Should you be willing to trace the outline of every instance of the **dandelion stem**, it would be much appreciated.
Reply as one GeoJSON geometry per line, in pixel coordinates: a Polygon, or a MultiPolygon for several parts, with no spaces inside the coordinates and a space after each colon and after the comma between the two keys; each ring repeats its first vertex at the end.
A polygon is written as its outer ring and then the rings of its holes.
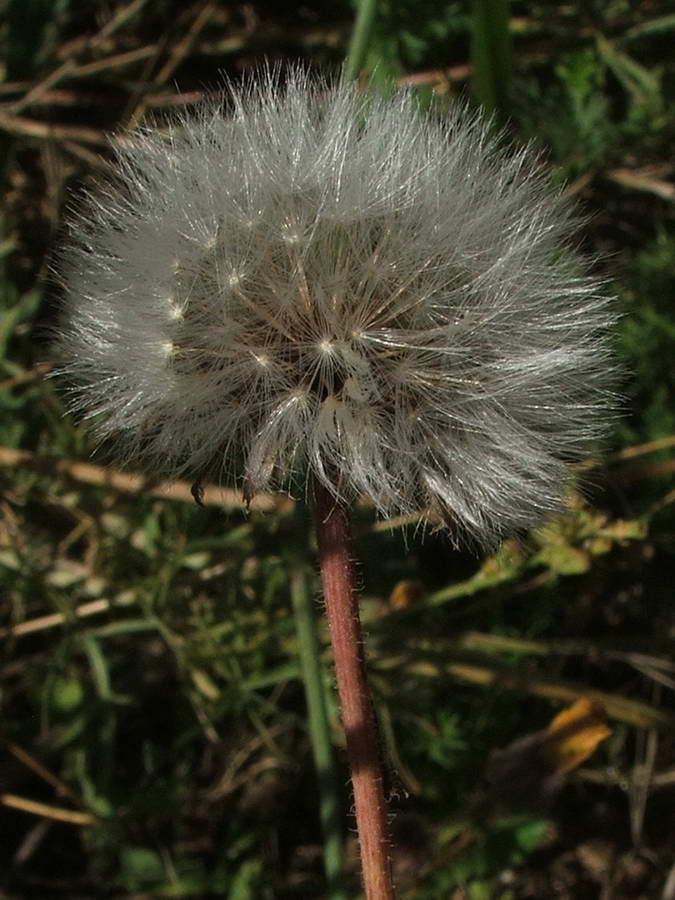
{"type": "Polygon", "coordinates": [[[327,711],[319,644],[312,599],[308,586],[308,574],[302,561],[292,559],[291,591],[298,642],[298,650],[302,668],[309,722],[309,730],[316,769],[320,796],[320,815],[324,840],[324,864],[329,900],[346,900],[343,882],[344,871],[343,842],[340,825],[339,791],[327,711]]]}
{"type": "Polygon", "coordinates": [[[367,900],[391,900],[395,897],[388,851],[389,847],[386,806],[383,788],[382,763],[378,745],[373,706],[367,681],[362,650],[363,644],[353,566],[350,556],[350,526],[348,513],[334,498],[324,486],[314,479],[314,511],[324,596],[329,626],[353,789],[355,815],[360,846],[363,881],[367,900]]]}

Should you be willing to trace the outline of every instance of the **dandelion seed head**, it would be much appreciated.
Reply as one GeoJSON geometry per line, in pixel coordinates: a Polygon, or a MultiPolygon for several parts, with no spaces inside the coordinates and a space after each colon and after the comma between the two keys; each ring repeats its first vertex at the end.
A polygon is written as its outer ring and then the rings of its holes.
{"type": "Polygon", "coordinates": [[[196,478],[217,474],[246,484],[248,492],[287,486],[311,473],[345,502],[365,493],[383,516],[423,511],[448,523],[456,538],[469,537],[487,546],[559,509],[571,466],[603,431],[614,373],[607,338],[614,317],[600,283],[592,277],[574,249],[575,216],[566,200],[551,189],[532,151],[505,148],[479,117],[458,104],[444,116],[426,116],[407,91],[385,98],[366,98],[347,82],[329,85],[296,69],[282,89],[270,73],[168,125],[136,131],[117,147],[116,179],[96,192],[75,222],[60,271],[66,290],[64,322],[58,348],[74,411],[86,414],[100,439],[114,438],[121,462],[196,478]]]}

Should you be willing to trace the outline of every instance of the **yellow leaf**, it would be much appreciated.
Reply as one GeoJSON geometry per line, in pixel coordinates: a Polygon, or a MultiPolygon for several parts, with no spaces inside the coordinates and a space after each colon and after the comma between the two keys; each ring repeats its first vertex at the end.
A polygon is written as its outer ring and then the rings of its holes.
{"type": "Polygon", "coordinates": [[[595,750],[601,741],[611,735],[611,730],[606,723],[606,713],[602,704],[585,698],[581,698],[558,714],[546,729],[543,749],[553,769],[560,774],[564,774],[574,769],[587,759],[595,750]]]}
{"type": "Polygon", "coordinates": [[[394,587],[388,599],[389,606],[393,608],[405,608],[420,601],[424,595],[424,589],[420,582],[406,579],[398,582],[394,587]]]}

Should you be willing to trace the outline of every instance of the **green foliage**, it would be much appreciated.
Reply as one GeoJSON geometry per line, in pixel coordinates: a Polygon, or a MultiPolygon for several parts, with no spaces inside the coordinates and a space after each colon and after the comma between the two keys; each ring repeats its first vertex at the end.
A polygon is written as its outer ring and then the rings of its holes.
{"type": "Polygon", "coordinates": [[[6,0],[0,8],[6,15],[7,30],[6,43],[7,48],[6,67],[7,80],[20,80],[30,76],[44,62],[58,37],[70,0],[10,0],[6,0]]]}
{"type": "Polygon", "coordinates": [[[405,72],[414,70],[424,65],[435,65],[446,58],[448,44],[468,31],[469,14],[460,2],[439,3],[435,0],[378,0],[377,15],[369,44],[367,66],[374,82],[389,87],[393,81],[405,72]]]}
{"type": "MultiPolygon", "coordinates": [[[[499,884],[490,876],[494,871],[506,869],[521,864],[533,850],[537,849],[546,835],[548,824],[545,819],[531,816],[509,816],[496,820],[489,830],[477,829],[468,848],[458,856],[450,866],[433,881],[431,897],[447,896],[455,887],[468,886],[468,896],[473,900],[489,900],[496,896],[504,898],[504,893],[495,894],[499,884]]],[[[447,836],[454,840],[454,830],[450,829],[447,836]]]]}
{"type": "Polygon", "coordinates": [[[666,125],[660,67],[649,68],[638,62],[624,50],[599,33],[594,45],[564,53],[554,68],[555,82],[543,84],[538,78],[520,79],[516,113],[525,130],[539,141],[543,140],[549,145],[556,160],[561,167],[558,177],[568,178],[620,163],[622,151],[635,150],[641,145],[652,150],[656,138],[663,137],[666,125]]]}
{"type": "Polygon", "coordinates": [[[620,349],[624,358],[630,359],[634,374],[630,387],[632,416],[621,425],[626,440],[651,440],[675,433],[675,371],[673,366],[655,367],[654,360],[672,359],[675,353],[675,318],[672,299],[675,295],[675,238],[663,230],[636,255],[634,264],[621,294],[625,316],[619,332],[620,349]]]}
{"type": "Polygon", "coordinates": [[[556,82],[553,87],[543,86],[537,81],[531,80],[523,84],[522,89],[526,99],[520,103],[520,117],[527,131],[548,143],[556,159],[563,167],[558,177],[571,177],[604,164],[613,147],[614,127],[609,118],[609,102],[606,92],[605,74],[593,49],[587,48],[565,54],[555,67],[556,82]]]}

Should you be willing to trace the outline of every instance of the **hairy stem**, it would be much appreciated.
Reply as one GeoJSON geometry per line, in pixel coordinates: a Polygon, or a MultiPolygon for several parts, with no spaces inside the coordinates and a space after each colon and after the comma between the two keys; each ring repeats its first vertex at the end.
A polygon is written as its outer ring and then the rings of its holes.
{"type": "Polygon", "coordinates": [[[366,677],[362,648],[363,644],[353,566],[350,557],[350,525],[347,511],[339,505],[324,486],[314,480],[314,511],[324,596],[336,671],[336,676],[351,775],[364,886],[367,900],[391,900],[395,897],[388,851],[389,847],[386,804],[383,791],[382,762],[379,750],[373,707],[366,677]]]}

